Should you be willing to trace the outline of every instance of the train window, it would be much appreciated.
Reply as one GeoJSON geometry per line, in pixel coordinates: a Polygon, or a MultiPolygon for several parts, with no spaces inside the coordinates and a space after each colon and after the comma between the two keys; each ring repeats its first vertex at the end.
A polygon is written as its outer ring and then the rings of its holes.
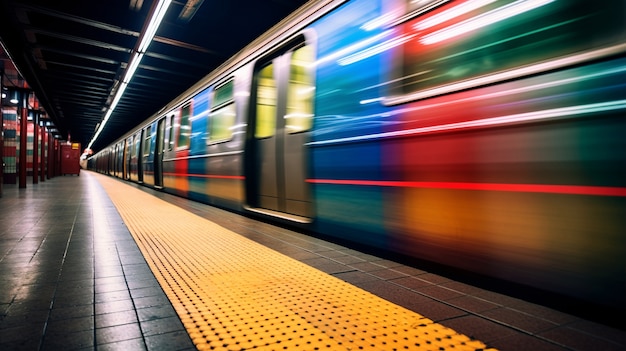
{"type": "MultiPolygon", "coordinates": [[[[398,37],[393,41],[402,43],[391,50],[392,66],[390,70],[391,96],[409,95],[414,99],[518,77],[547,69],[550,65],[563,64],[556,60],[604,45],[620,43],[619,37],[625,33],[623,17],[624,5],[623,0],[596,1],[576,0],[561,1],[547,0],[461,0],[444,2],[429,2],[423,10],[417,10],[412,18],[398,24],[398,37]]],[[[412,0],[409,9],[416,9],[423,1],[412,0]]]]}
{"type": "Polygon", "coordinates": [[[209,125],[209,136],[207,142],[212,143],[224,141],[231,139],[232,135],[232,127],[234,126],[236,118],[234,101],[233,98],[234,84],[232,80],[215,89],[213,97],[213,102],[208,121],[209,125]]]}
{"type": "Polygon", "coordinates": [[[129,137],[129,142],[128,146],[131,158],[135,156],[136,156],[136,151],[134,147],[133,140],[134,142],[134,136],[130,136],[132,137],[129,137]]]}
{"type": "Polygon", "coordinates": [[[173,114],[168,118],[167,129],[168,127],[167,136],[167,150],[169,151],[173,150],[174,146],[174,131],[175,131],[174,127],[175,119],[175,115],[173,114]]]}
{"type": "Polygon", "coordinates": [[[294,51],[291,57],[289,82],[287,94],[287,108],[285,118],[285,123],[286,130],[290,133],[295,133],[309,130],[312,127],[314,86],[313,80],[312,69],[315,59],[314,52],[312,46],[303,46],[294,51]]]}
{"type": "Polygon", "coordinates": [[[141,142],[140,143],[141,137],[141,133],[138,133],[135,137],[135,145],[134,156],[139,156],[140,152],[140,148],[141,142]]]}
{"type": "Polygon", "coordinates": [[[274,67],[272,63],[262,68],[258,75],[258,82],[256,108],[257,124],[256,123],[255,136],[257,138],[267,138],[273,136],[275,132],[277,93],[277,88],[274,76],[274,67]]]}
{"type": "Polygon", "coordinates": [[[180,124],[178,129],[178,133],[177,148],[180,149],[185,149],[189,148],[190,143],[191,127],[190,119],[191,115],[191,104],[187,104],[182,107],[180,120],[180,124]]]}
{"type": "Polygon", "coordinates": [[[125,144],[125,153],[127,158],[132,157],[132,136],[130,137],[128,137],[125,144]]]}
{"type": "Polygon", "coordinates": [[[151,131],[150,127],[146,127],[144,131],[143,153],[144,156],[148,156],[150,154],[151,136],[151,131]]]}

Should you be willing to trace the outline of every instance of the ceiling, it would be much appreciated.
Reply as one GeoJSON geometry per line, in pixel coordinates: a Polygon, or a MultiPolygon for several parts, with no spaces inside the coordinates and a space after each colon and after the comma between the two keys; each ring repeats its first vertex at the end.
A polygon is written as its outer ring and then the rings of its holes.
{"type": "MultiPolygon", "coordinates": [[[[0,50],[5,66],[4,86],[20,84],[10,61],[17,67],[17,72],[34,92],[42,107],[58,129],[62,139],[81,143],[84,147],[90,142],[111,101],[113,87],[120,81],[156,0],[20,0],[1,0],[0,11],[0,40],[7,51],[0,50]]],[[[119,103],[92,148],[98,151],[150,116],[201,78],[210,72],[272,26],[304,4],[305,0],[173,0],[158,31],[119,103]]]]}

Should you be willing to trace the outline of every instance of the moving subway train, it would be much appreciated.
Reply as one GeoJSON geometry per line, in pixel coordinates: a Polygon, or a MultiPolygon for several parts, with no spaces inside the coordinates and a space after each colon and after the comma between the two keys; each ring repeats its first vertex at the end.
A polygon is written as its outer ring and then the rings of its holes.
{"type": "Polygon", "coordinates": [[[309,2],[143,123],[88,160],[90,169],[205,203],[294,225],[306,230],[526,286],[623,313],[626,305],[626,30],[625,1],[547,0],[337,0],[309,2]]]}

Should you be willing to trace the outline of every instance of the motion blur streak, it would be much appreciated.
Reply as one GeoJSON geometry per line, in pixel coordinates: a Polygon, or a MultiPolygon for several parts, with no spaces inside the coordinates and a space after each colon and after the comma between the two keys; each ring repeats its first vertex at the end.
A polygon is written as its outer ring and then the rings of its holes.
{"type": "Polygon", "coordinates": [[[391,181],[346,180],[329,179],[307,179],[307,182],[314,184],[327,184],[346,185],[369,186],[394,187],[415,188],[446,189],[469,190],[496,191],[539,193],[566,194],[626,197],[626,188],[614,187],[585,186],[569,185],[518,184],[500,184],[478,183],[429,182],[391,181]]]}
{"type": "Polygon", "coordinates": [[[489,12],[477,17],[465,21],[428,35],[421,39],[420,41],[425,44],[431,44],[451,38],[503,20],[537,8],[553,1],[554,0],[541,0],[529,1],[521,0],[516,2],[495,10],[489,12]]]}
{"type": "Polygon", "coordinates": [[[575,106],[513,115],[490,118],[464,122],[418,128],[407,130],[355,137],[312,142],[308,145],[319,145],[375,139],[428,133],[463,129],[479,127],[501,125],[562,117],[567,116],[584,115],[599,112],[626,109],[626,100],[620,100],[603,103],[593,104],[582,106],[575,106]]]}

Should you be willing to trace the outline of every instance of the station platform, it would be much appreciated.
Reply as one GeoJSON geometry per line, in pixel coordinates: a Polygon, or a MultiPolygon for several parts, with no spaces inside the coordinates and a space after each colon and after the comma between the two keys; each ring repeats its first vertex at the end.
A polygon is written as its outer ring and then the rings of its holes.
{"type": "Polygon", "coordinates": [[[79,176],[58,177],[22,188],[5,184],[0,203],[0,350],[497,350],[626,350],[626,331],[460,281],[437,273],[284,228],[92,172],[81,172],[79,176]]]}

